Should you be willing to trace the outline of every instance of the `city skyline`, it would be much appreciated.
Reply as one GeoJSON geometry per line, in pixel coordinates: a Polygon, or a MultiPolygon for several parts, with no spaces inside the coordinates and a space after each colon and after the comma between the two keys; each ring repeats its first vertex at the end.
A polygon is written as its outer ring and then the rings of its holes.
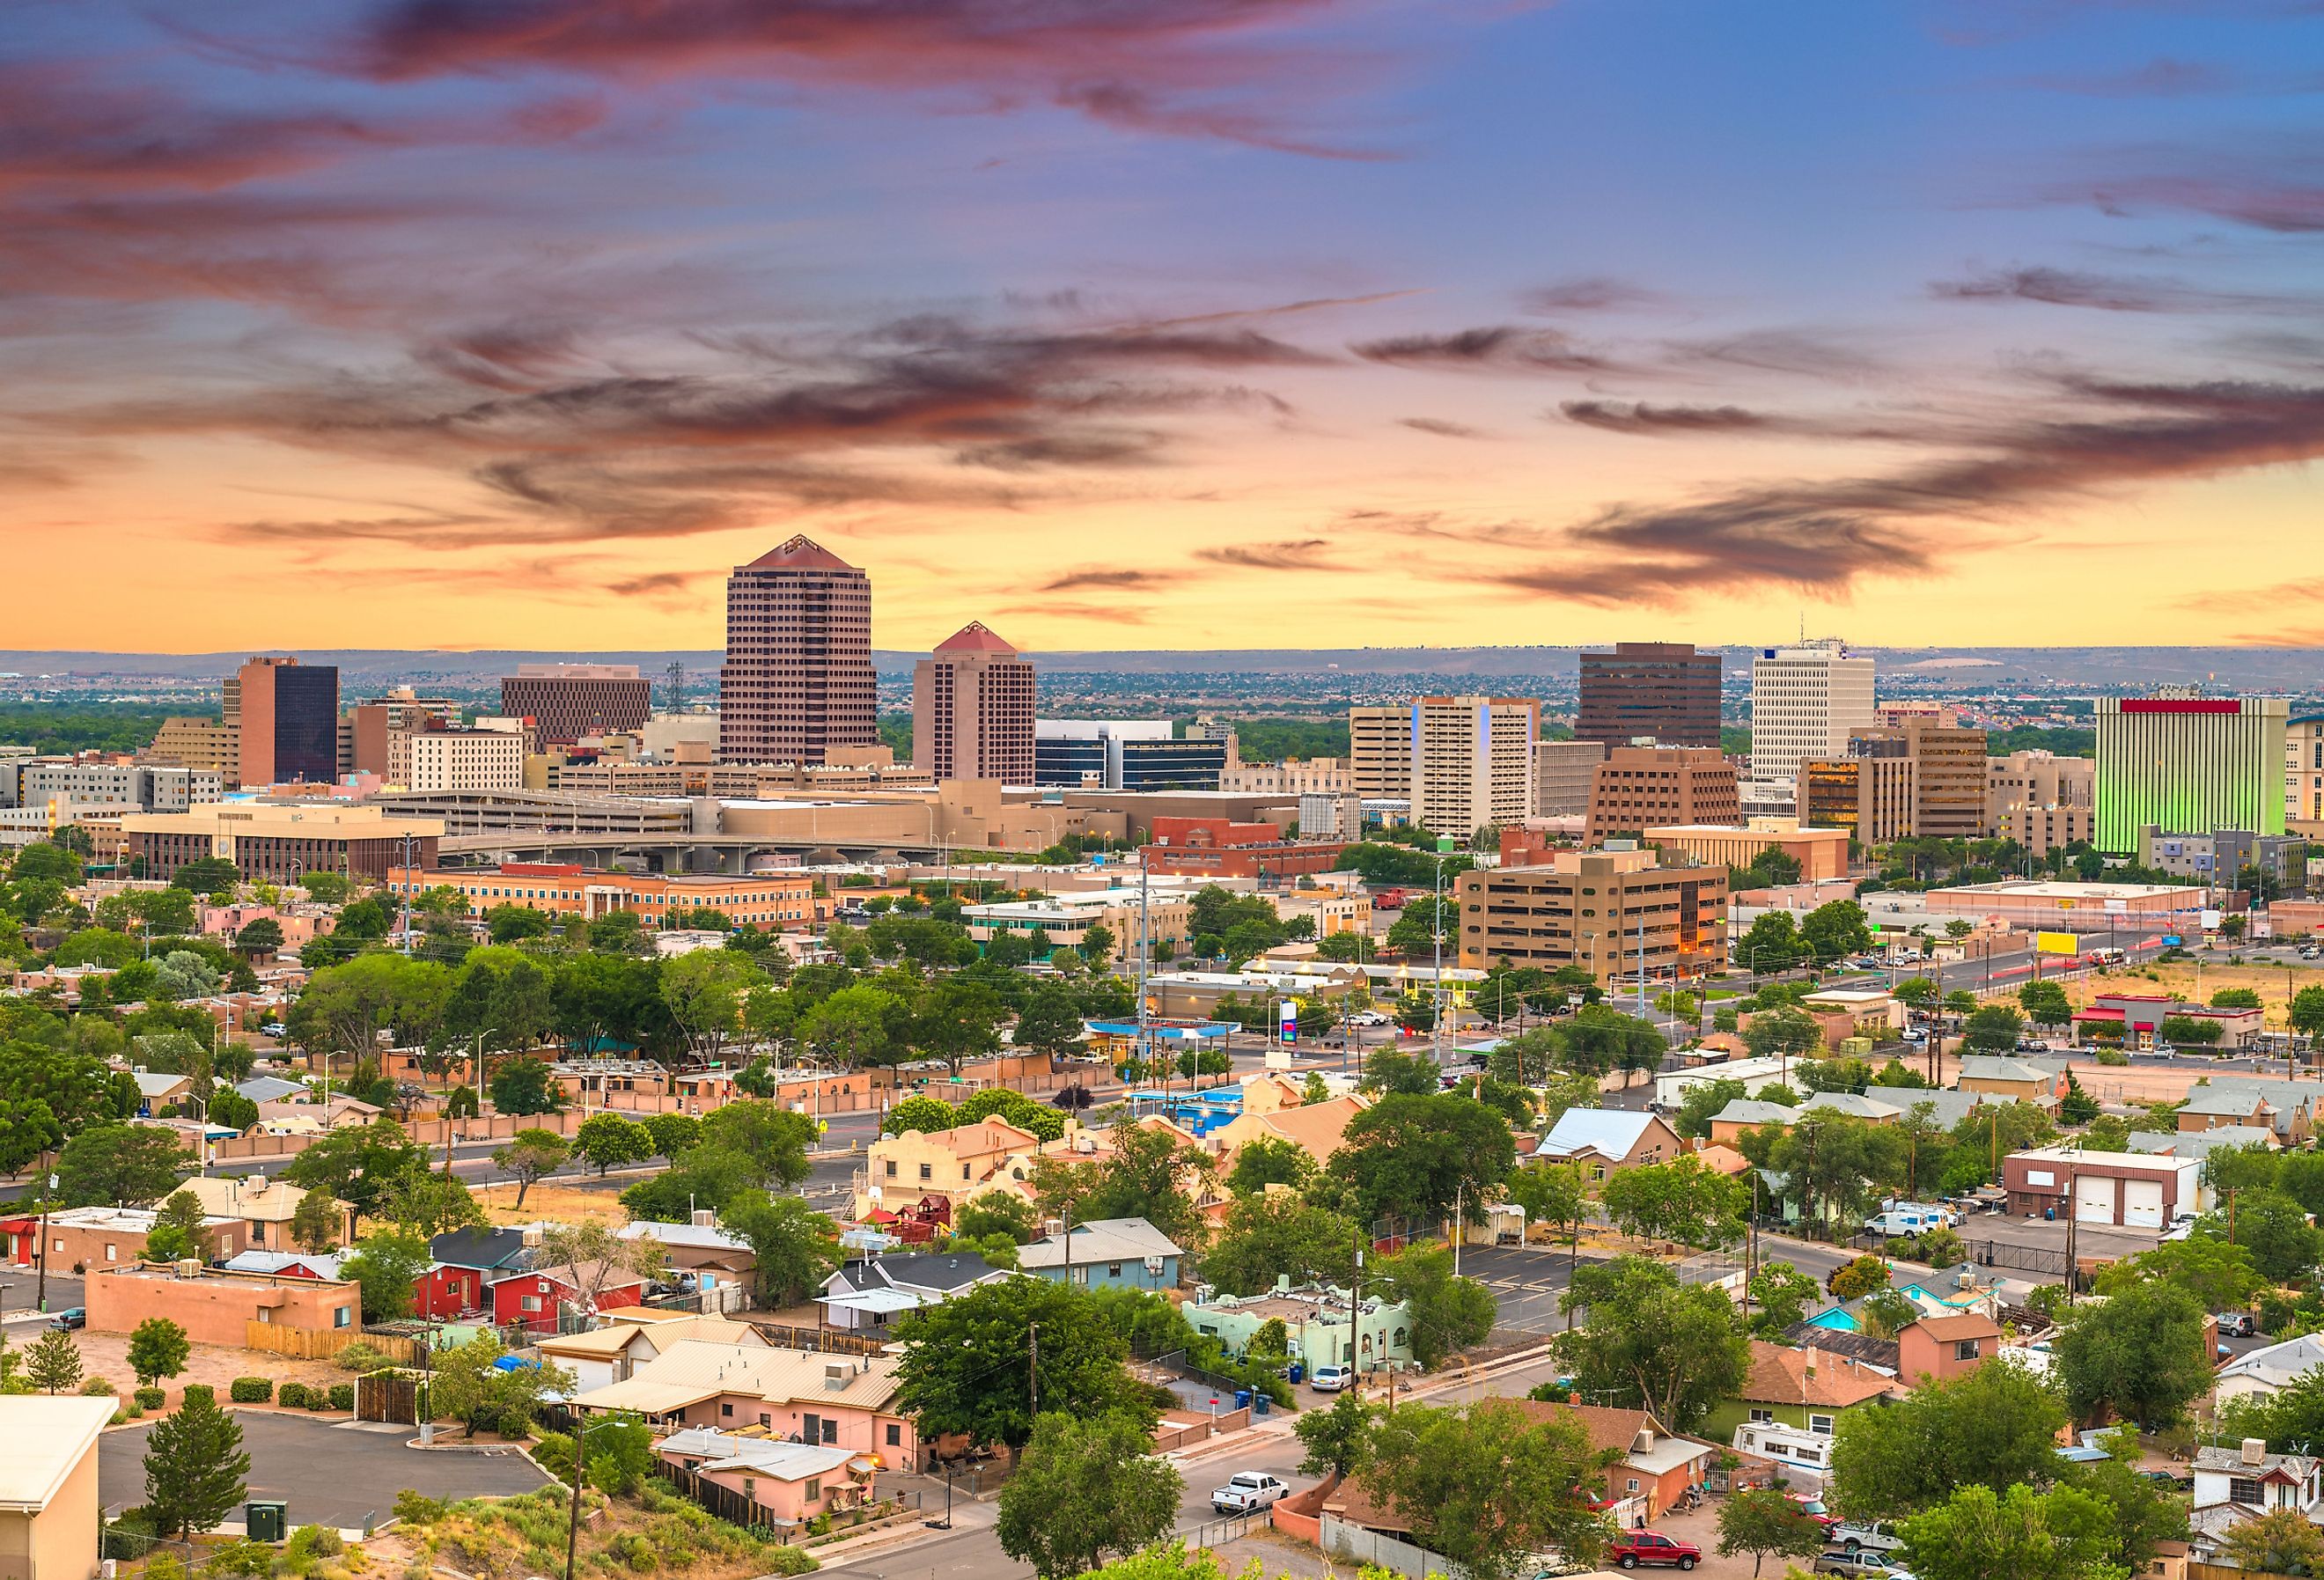
{"type": "Polygon", "coordinates": [[[2324,346],[2306,330],[2324,216],[2312,73],[2324,19],[2273,5],[1635,6],[1585,0],[1531,7],[1147,0],[1052,14],[982,0],[828,10],[542,0],[524,15],[465,0],[266,4],[191,23],[109,3],[12,14],[0,162],[1,498],[20,575],[57,592],[18,611],[21,646],[178,651],[335,648],[716,649],[729,571],[801,533],[875,578],[874,647],[922,651],[976,619],[1028,651],[1609,642],[1627,636],[1757,645],[1831,633],[1887,643],[2324,642],[2324,566],[2306,464],[2324,447],[2324,346]]]}

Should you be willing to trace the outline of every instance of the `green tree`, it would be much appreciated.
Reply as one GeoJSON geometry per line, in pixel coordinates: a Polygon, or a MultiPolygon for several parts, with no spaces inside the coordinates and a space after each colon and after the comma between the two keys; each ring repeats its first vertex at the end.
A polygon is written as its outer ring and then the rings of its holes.
{"type": "Polygon", "coordinates": [[[2067,1087],[2061,1098],[2059,1113],[2061,1121],[2068,1125],[2086,1126],[2100,1115],[2099,1105],[2081,1086],[2076,1075],[2070,1068],[2067,1072],[2067,1087]]]}
{"type": "Polygon", "coordinates": [[[527,1057],[507,1060],[490,1075],[487,1085],[495,1109],[503,1115],[521,1116],[560,1112],[565,1104],[562,1092],[548,1062],[538,1058],[527,1057]]]}
{"type": "Polygon", "coordinates": [[[984,1240],[999,1234],[1022,1246],[1038,1236],[1031,1207],[1022,1197],[996,1191],[962,1204],[956,1214],[954,1226],[956,1234],[984,1240]]]}
{"type": "Polygon", "coordinates": [[[837,1228],[831,1219],[795,1196],[770,1196],[762,1191],[745,1191],[728,1202],[720,1214],[723,1225],[750,1243],[754,1255],[759,1299],[763,1306],[778,1309],[799,1303],[819,1287],[839,1262],[837,1228]]]}
{"type": "Polygon", "coordinates": [[[1413,1247],[1383,1260],[1376,1269],[1392,1298],[1406,1305],[1414,1357],[1424,1368],[1434,1370],[1452,1354],[1485,1341],[1495,1325],[1499,1307],[1491,1291],[1480,1281],[1454,1274],[1452,1250],[1439,1247],[1413,1247]]]}
{"type": "Polygon", "coordinates": [[[655,1154],[674,1160],[700,1141],[702,1128],[698,1117],[683,1113],[671,1113],[649,1114],[641,1122],[650,1136],[655,1154]]]}
{"type": "Polygon", "coordinates": [[[2098,1580],[2121,1572],[2107,1568],[2112,1508],[2104,1499],[2062,1485],[2041,1492],[2027,1485],[2014,1485],[1998,1496],[1990,1487],[1974,1483],[1955,1489],[1943,1502],[1904,1520],[1899,1529],[1913,1573],[1922,1580],[2098,1580]]]}
{"type": "Polygon", "coordinates": [[[1673,1270],[1643,1257],[1627,1256],[1576,1269],[1560,1305],[1563,1311],[1587,1310],[1587,1321],[1555,1340],[1556,1354],[1575,1376],[1578,1391],[1627,1406],[1645,1409],[1673,1430],[1689,1431],[1716,1401],[1740,1389],[1748,1370],[1750,1351],[1731,1300],[1714,1286],[1682,1285],[1673,1270]]]}
{"type": "Polygon", "coordinates": [[[1757,917],[1742,937],[1731,945],[1731,957],[1754,974],[1784,972],[1808,956],[1808,947],[1789,911],[1767,910],[1757,917]]]}
{"type": "Polygon", "coordinates": [[[1845,1301],[1862,1298],[1889,1286],[1888,1266],[1882,1258],[1868,1253],[1854,1258],[1834,1270],[1828,1280],[1828,1289],[1834,1298],[1845,1301]]]}
{"type": "Polygon", "coordinates": [[[364,1127],[344,1126],[335,1129],[298,1154],[281,1178],[308,1189],[319,1189],[350,1205],[359,1217],[375,1215],[389,1190],[410,1174],[427,1172],[428,1156],[394,1121],[382,1115],[364,1127]]]}
{"type": "Polygon", "coordinates": [[[1579,1228],[1590,1212],[1589,1182],[1582,1166],[1536,1160],[1514,1169],[1506,1183],[1508,1198],[1525,1209],[1528,1224],[1538,1223],[1568,1232],[1573,1236],[1577,1259],[1579,1228]]]}
{"type": "Polygon", "coordinates": [[[1624,1233],[1644,1239],[1673,1241],[1699,1250],[1732,1244],[1745,1234],[1743,1215],[1748,1205],[1746,1191],[1735,1181],[1704,1166],[1692,1154],[1685,1154],[1666,1164],[1651,1164],[1613,1171],[1603,1185],[1603,1197],[1609,1215],[1624,1233]]]}
{"type": "Polygon", "coordinates": [[[2324,1534],[2299,1510],[2284,1506],[2243,1520],[2229,1528],[2220,1544],[2221,1556],[2246,1571],[2267,1575],[2324,1575],[2324,1534]]]}
{"type": "Polygon", "coordinates": [[[2310,985],[2300,989],[2293,996],[2288,1011],[2290,1023],[2293,1030],[2313,1039],[2324,1034],[2324,986],[2310,985]]]}
{"type": "Polygon", "coordinates": [[[2266,1278],[2282,1283],[2310,1278],[2324,1254],[2324,1230],[2310,1223],[2299,1201],[2276,1189],[2257,1189],[2240,1192],[2235,1197],[2231,1237],[2227,1214],[2214,1212],[2196,1225],[2196,1234],[2229,1238],[2250,1251],[2256,1269],[2266,1278]]]}
{"type": "Polygon", "coordinates": [[[1239,1196],[1258,1194],[1272,1184],[1302,1188],[1314,1178],[1316,1170],[1311,1153],[1296,1142],[1285,1138],[1261,1137],[1248,1142],[1238,1151],[1233,1168],[1229,1172],[1225,1182],[1231,1191],[1239,1196]]]}
{"type": "Polygon", "coordinates": [[[1299,1415],[1294,1428],[1306,1453],[1299,1467],[1300,1474],[1313,1476],[1350,1475],[1369,1459],[1371,1435],[1382,1412],[1352,1391],[1342,1391],[1328,1409],[1309,1409],[1299,1415]]]}
{"type": "Polygon", "coordinates": [[[893,1104],[882,1119],[881,1134],[888,1135],[918,1132],[937,1132],[953,1128],[960,1122],[957,1111],[952,1104],[932,1095],[916,1095],[893,1104]]]}
{"type": "Polygon", "coordinates": [[[1795,1059],[1823,1048],[1821,1027],[1812,1017],[1790,1005],[1755,1012],[1742,1030],[1746,1045],[1754,1058],[1795,1059]]]}
{"type": "Polygon", "coordinates": [[[304,1190],[290,1220],[290,1234],[292,1243],[309,1253],[320,1254],[337,1249],[344,1220],[340,1204],[325,1189],[304,1190]]]}
{"type": "Polygon", "coordinates": [[[1233,1201],[1201,1261],[1203,1278],[1224,1293],[1246,1297],[1258,1295],[1271,1288],[1278,1277],[1288,1276],[1296,1285],[1334,1277],[1344,1286],[1351,1273],[1358,1226],[1342,1215],[1306,1202],[1293,1194],[1244,1196],[1233,1201]]]}
{"type": "Polygon", "coordinates": [[[2142,1469],[2143,1448],[2136,1430],[2126,1428],[2103,1435],[2098,1440],[2107,1452],[2107,1459],[2065,1465],[2060,1474],[2066,1484],[2103,1499],[2112,1507],[2112,1548],[2107,1558],[2131,1575],[2151,1574],[2162,1543],[2185,1541],[2190,1535],[2187,1506],[2166,1483],[2158,1483],[2142,1469]]]}
{"type": "Polygon", "coordinates": [[[565,1165],[572,1156],[572,1145],[558,1132],[534,1126],[517,1131],[506,1144],[495,1150],[491,1160],[499,1171],[517,1183],[516,1208],[521,1209],[530,1187],[565,1165]]]}
{"type": "Polygon", "coordinates": [[[113,1123],[85,1130],[67,1142],[59,1157],[60,1194],[68,1206],[143,1206],[172,1192],[189,1171],[191,1160],[177,1132],[159,1128],[113,1123]]]}
{"type": "Polygon", "coordinates": [[[906,1347],[898,1370],[899,1410],[918,1417],[920,1431],[933,1437],[961,1433],[975,1443],[1020,1448],[1032,1438],[1034,1428],[1028,1357],[1038,1326],[1039,1393],[1042,1409],[1088,1418],[1120,1409],[1151,1426],[1156,1412],[1147,1391],[1124,1371],[1128,1344],[1087,1297],[1062,1283],[1022,1276],[982,1285],[940,1304],[907,1314],[896,1324],[896,1339],[906,1347]]]}
{"type": "Polygon", "coordinates": [[[1982,1004],[1970,1013],[1964,1026],[1963,1047],[1969,1051],[2006,1052],[2014,1050],[2024,1033],[2024,1020],[2018,1012],[2001,1003],[1982,1004]]]}
{"type": "Polygon", "coordinates": [[[29,1347],[26,1356],[26,1374],[30,1382],[51,1395],[78,1388],[83,1376],[83,1363],[78,1346],[69,1333],[60,1328],[50,1328],[29,1347]]]}
{"type": "Polygon", "coordinates": [[[2098,1270],[2096,1291],[2110,1297],[2140,1282],[2159,1281],[2185,1289],[2205,1311],[2246,1310],[2264,1285],[2246,1248],[2213,1238],[2190,1235],[2187,1239],[2166,1243],[2126,1260],[2113,1262],[2098,1270]]]}
{"type": "Polygon", "coordinates": [[[430,1401],[433,1417],[462,1421],[466,1434],[472,1437],[481,1428],[526,1429],[538,1414],[546,1395],[569,1396],[577,1384],[572,1371],[548,1363],[502,1368],[498,1363],[507,1353],[493,1332],[481,1333],[466,1344],[435,1354],[431,1358],[430,1401]]]}
{"type": "Polygon", "coordinates": [[[1752,1321],[1755,1330],[1773,1339],[1804,1318],[1809,1302],[1820,1302],[1823,1290],[1818,1280],[1786,1260],[1763,1262],[1748,1282],[1748,1294],[1757,1311],[1752,1321]]]}
{"type": "Polygon", "coordinates": [[[218,1408],[210,1389],[189,1389],[179,1409],[154,1423],[143,1460],[146,1497],[144,1508],[158,1534],[188,1539],[218,1524],[244,1498],[251,1460],[242,1447],[242,1429],[231,1416],[218,1408]]]}
{"type": "Polygon", "coordinates": [[[684,954],[664,963],[659,975],[659,993],[671,1019],[684,1036],[688,1052],[702,1060],[715,1060],[726,1041],[740,1029],[742,1003],[751,987],[764,980],[757,969],[740,955],[722,949],[702,949],[684,954]]]}
{"type": "Polygon", "coordinates": [[[1682,1137],[1701,1140],[1711,1136],[1711,1120],[1733,1102],[1747,1099],[1748,1092],[1745,1082],[1729,1077],[1689,1085],[1677,1113],[1672,1122],[1673,1127],[1682,1137]]]}
{"type": "Polygon", "coordinates": [[[652,1135],[642,1123],[621,1114],[603,1111],[586,1119],[573,1136],[573,1151],[586,1162],[598,1169],[601,1179],[611,1169],[645,1160],[658,1155],[652,1135]]]}
{"type": "Polygon", "coordinates": [[[2053,1361],[2070,1410],[2080,1419],[2095,1419],[2105,1407],[2153,1429],[2173,1425],[2182,1419],[2187,1403],[2209,1390],[2213,1366],[2204,1341],[2204,1311],[2189,1290],[2170,1283],[2143,1282],[2123,1289],[2101,1304],[2077,1308],[2052,1342],[2053,1361]]]}
{"type": "Polygon", "coordinates": [[[1872,947],[1872,936],[1863,907],[1851,901],[1835,901],[1815,908],[1800,925],[1799,937],[1810,958],[1820,964],[1827,964],[1846,956],[1862,953],[1872,947]]]}
{"type": "Polygon", "coordinates": [[[2020,1006],[2026,1019],[2037,1025],[2055,1027],[2066,1024],[2071,1018],[2071,1006],[2061,986],[2052,981],[2030,982],[2020,988],[2018,995],[2020,1006]]]}
{"type": "Polygon", "coordinates": [[[175,872],[170,880],[171,887],[207,896],[233,893],[240,882],[240,874],[232,861],[211,855],[187,862],[175,872]]]}
{"type": "Polygon", "coordinates": [[[419,1281],[432,1263],[427,1236],[398,1226],[374,1230],[359,1242],[356,1252],[341,1263],[341,1275],[358,1283],[364,1318],[367,1323],[392,1320],[410,1315],[419,1281]]]}
{"type": "Polygon", "coordinates": [[[504,902],[488,908],[484,919],[488,936],[493,944],[512,944],[530,938],[547,937],[555,928],[555,919],[549,913],[525,904],[504,902]]]}
{"type": "Polygon", "coordinates": [[[1748,1553],[1754,1557],[1753,1575],[1757,1576],[1766,1557],[1812,1559],[1825,1549],[1824,1526],[1807,1513],[1781,1489],[1773,1487],[1742,1491],[1732,1495],[1720,1509],[1718,1551],[1722,1557],[1748,1553]]]}
{"type": "Polygon", "coordinates": [[[1069,989],[1047,983],[1030,993],[1019,1011],[1012,1034],[1012,1045],[1061,1058],[1082,1049],[1086,1030],[1082,1007],[1069,989]]]}
{"type": "Polygon", "coordinates": [[[235,947],[237,952],[248,956],[270,956],[282,950],[285,938],[281,924],[272,917],[259,917],[244,925],[235,935],[235,947]]]}
{"type": "Polygon", "coordinates": [[[184,1328],[161,1316],[143,1319],[132,1332],[125,1358],[140,1385],[151,1387],[162,1378],[175,1377],[183,1371],[189,1355],[189,1343],[184,1328]]]}
{"type": "Polygon", "coordinates": [[[1578,1418],[1560,1415],[1542,1422],[1514,1400],[1488,1399],[1462,1408],[1402,1407],[1382,1418],[1371,1435],[1370,1455],[1356,1474],[1363,1489],[1409,1523],[1416,1542],[1452,1560],[1472,1580],[1510,1580],[1531,1572],[1532,1555],[1551,1549],[1582,1564],[1595,1559],[1608,1533],[1604,1523],[1572,1490],[1602,1483],[1600,1459],[1578,1418]]]}
{"type": "Polygon", "coordinates": [[[208,1260],[210,1251],[208,1233],[204,1226],[205,1215],[199,1199],[192,1192],[181,1189],[173,1193],[161,1203],[147,1238],[145,1259],[155,1261],[176,1261],[185,1260],[208,1260]]]}
{"type": "Polygon", "coordinates": [[[1514,1161],[1514,1141],[1505,1120],[1497,1113],[1462,1095],[1449,1094],[1426,1096],[1389,1095],[1351,1120],[1327,1166],[1332,1176],[1353,1187],[1365,1215],[1374,1218],[1393,1215],[1414,1218],[1433,1218],[1451,1212],[1459,1199],[1465,1217],[1481,1220],[1486,1186],[1506,1180],[1514,1161]]]}
{"type": "Polygon", "coordinates": [[[1056,1409],[1039,1416],[1023,1458],[1001,1491],[994,1534],[1009,1557],[1031,1565],[1042,1580],[1077,1575],[1097,1566],[1108,1553],[1129,1554],[1160,1540],[1174,1526],[1185,1481],[1176,1467],[1154,1453],[1149,1423],[1130,1413],[1112,1411],[1088,1418],[1056,1409]]]}
{"type": "Polygon", "coordinates": [[[1853,1520],[1897,1520],[1944,1500],[1957,1485],[1979,1484],[1999,1493],[2017,1483],[2046,1484],[2057,1473],[2056,1441],[2068,1420],[2067,1405],[2057,1391],[2024,1367],[1988,1363],[1952,1380],[1924,1380],[1902,1400],[1848,1409],[1839,1416],[1833,1449],[1831,1494],[1840,1512],[1853,1520]]]}

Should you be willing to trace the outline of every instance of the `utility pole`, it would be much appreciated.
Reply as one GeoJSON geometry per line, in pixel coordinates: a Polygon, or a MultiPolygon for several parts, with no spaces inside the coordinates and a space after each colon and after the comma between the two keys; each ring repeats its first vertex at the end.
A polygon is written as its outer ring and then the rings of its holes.
{"type": "Polygon", "coordinates": [[[1363,1253],[1362,1242],[1363,1231],[1359,1227],[1355,1233],[1352,1252],[1351,1280],[1349,1290],[1350,1312],[1348,1351],[1349,1387],[1359,1389],[1357,1366],[1358,1344],[1358,1322],[1362,1276],[1363,1253]]]}
{"type": "Polygon", "coordinates": [[[590,1424],[586,1418],[576,1423],[571,1472],[572,1483],[568,1515],[568,1528],[565,1580],[574,1580],[581,1484],[586,1473],[586,1437],[590,1424]]]}
{"type": "Polygon", "coordinates": [[[1038,1323],[1028,1323],[1028,1375],[1029,1415],[1037,1419],[1038,1412],[1038,1323]]]}

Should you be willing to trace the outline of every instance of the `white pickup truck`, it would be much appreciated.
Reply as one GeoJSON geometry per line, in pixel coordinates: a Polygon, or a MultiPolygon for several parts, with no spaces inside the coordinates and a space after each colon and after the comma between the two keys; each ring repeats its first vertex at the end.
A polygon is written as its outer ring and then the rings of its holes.
{"type": "Polygon", "coordinates": [[[1253,1513],[1288,1495],[1290,1490],[1286,1483],[1270,1474],[1246,1472],[1234,1474],[1226,1484],[1214,1490],[1210,1499],[1213,1511],[1223,1515],[1253,1513]]]}

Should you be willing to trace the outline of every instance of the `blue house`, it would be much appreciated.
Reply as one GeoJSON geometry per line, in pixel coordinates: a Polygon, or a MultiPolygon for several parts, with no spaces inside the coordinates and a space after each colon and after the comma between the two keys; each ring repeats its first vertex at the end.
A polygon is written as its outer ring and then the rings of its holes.
{"type": "Polygon", "coordinates": [[[1131,1217],[1074,1223],[1066,1235],[1053,1234],[1019,1248],[1019,1266],[1027,1272],[1082,1288],[1163,1290],[1178,1285],[1184,1252],[1143,1217],[1131,1217]]]}

